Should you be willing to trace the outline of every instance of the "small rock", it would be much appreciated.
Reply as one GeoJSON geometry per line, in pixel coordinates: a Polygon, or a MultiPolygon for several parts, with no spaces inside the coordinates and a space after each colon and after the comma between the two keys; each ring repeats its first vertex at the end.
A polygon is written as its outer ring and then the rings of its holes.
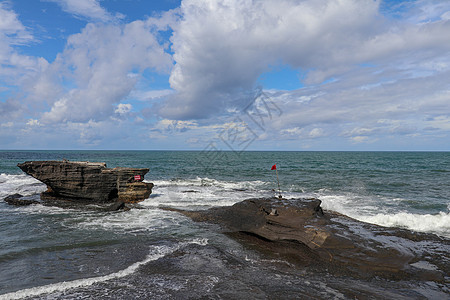
{"type": "Polygon", "coordinates": [[[118,201],[107,208],[106,211],[115,211],[122,210],[126,211],[130,209],[125,205],[125,202],[119,201],[118,201]]]}
{"type": "Polygon", "coordinates": [[[20,206],[25,206],[33,204],[39,204],[40,202],[33,200],[20,199],[24,196],[20,194],[12,194],[14,195],[10,195],[5,198],[4,197],[4,201],[11,205],[20,206]]]}

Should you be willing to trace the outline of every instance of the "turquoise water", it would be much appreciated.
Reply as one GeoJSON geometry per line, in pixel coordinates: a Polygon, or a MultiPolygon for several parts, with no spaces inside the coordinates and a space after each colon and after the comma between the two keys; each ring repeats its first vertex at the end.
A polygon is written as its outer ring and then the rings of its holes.
{"type": "MultiPolygon", "coordinates": [[[[46,189],[45,185],[22,173],[16,164],[31,160],[61,160],[106,162],[108,167],[141,167],[151,169],[144,179],[155,184],[152,195],[140,204],[141,208],[125,213],[107,213],[94,209],[65,209],[40,205],[25,207],[12,207],[0,200],[0,294],[9,293],[7,297],[37,296],[49,293],[56,298],[75,288],[84,296],[91,294],[82,287],[120,281],[133,276],[140,268],[177,249],[194,245],[214,244],[245,257],[250,255],[234,242],[221,235],[215,234],[179,215],[160,210],[159,206],[169,206],[187,209],[201,209],[232,204],[247,198],[272,196],[278,193],[275,171],[270,168],[276,163],[283,197],[316,197],[322,200],[322,208],[336,211],[359,220],[385,226],[405,228],[415,231],[433,233],[443,237],[450,237],[449,209],[450,205],[450,152],[241,152],[161,151],[0,151],[0,199],[17,192],[31,199],[39,199],[38,194],[46,189]]],[[[174,281],[168,279],[162,283],[162,293],[173,288],[174,281]]]]}
{"type": "Polygon", "coordinates": [[[450,192],[448,185],[450,181],[450,152],[245,152],[241,153],[227,152],[219,152],[215,154],[193,151],[55,151],[0,151],[0,174],[20,174],[21,170],[16,167],[17,163],[29,160],[58,160],[62,159],[106,162],[108,166],[145,167],[150,168],[150,172],[146,175],[147,180],[161,180],[207,178],[229,182],[262,181],[265,188],[277,188],[275,171],[269,171],[272,165],[277,162],[281,188],[285,193],[311,193],[329,195],[364,197],[373,204],[378,200],[381,206],[385,205],[401,211],[423,214],[434,214],[448,211],[450,192]]]}

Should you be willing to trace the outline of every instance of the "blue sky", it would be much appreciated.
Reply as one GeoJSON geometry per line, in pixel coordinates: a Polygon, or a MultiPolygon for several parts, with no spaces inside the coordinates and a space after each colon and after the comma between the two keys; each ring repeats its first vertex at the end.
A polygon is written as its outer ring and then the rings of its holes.
{"type": "Polygon", "coordinates": [[[43,149],[230,150],[445,150],[450,150],[450,1],[428,0],[391,1],[361,0],[294,0],[240,1],[188,0],[184,1],[104,0],[0,0],[0,149],[43,149]]]}

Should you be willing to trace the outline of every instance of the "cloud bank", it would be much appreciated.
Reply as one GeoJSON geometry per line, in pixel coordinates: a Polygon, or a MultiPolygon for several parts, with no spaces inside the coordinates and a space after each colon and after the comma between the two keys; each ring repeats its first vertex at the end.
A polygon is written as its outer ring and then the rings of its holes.
{"type": "Polygon", "coordinates": [[[99,147],[114,134],[120,133],[122,143],[150,145],[158,143],[184,149],[191,141],[195,148],[201,148],[237,118],[245,119],[245,108],[252,104],[256,87],[266,74],[297,82],[298,89],[263,88],[265,93],[282,111],[282,117],[271,119],[263,131],[254,129],[258,136],[253,146],[270,149],[277,143],[283,149],[327,149],[330,144],[336,149],[392,149],[425,149],[430,144],[436,149],[448,149],[450,114],[450,39],[450,2],[423,0],[398,2],[366,0],[271,0],[263,1],[241,0],[184,0],[178,9],[165,12],[149,13],[147,17],[127,23],[123,14],[110,12],[100,0],[49,0],[78,20],[87,22],[79,32],[68,37],[63,48],[52,62],[19,50],[38,42],[30,29],[23,25],[10,2],[0,2],[0,93],[0,114],[5,120],[0,123],[0,135],[14,141],[13,129],[19,125],[23,136],[45,136],[49,142],[59,136],[77,136],[75,146],[99,147]],[[286,68],[292,71],[289,76],[281,72],[286,68]],[[161,77],[169,81],[160,87],[161,77]],[[141,134],[134,134],[136,128],[145,131],[141,134]]]}
{"type": "Polygon", "coordinates": [[[208,1],[192,0],[183,2],[181,7],[183,19],[177,26],[172,39],[175,59],[176,63],[170,77],[171,86],[179,93],[171,98],[161,112],[169,117],[185,119],[207,117],[222,110],[228,105],[234,105],[232,99],[236,98],[236,94],[253,87],[259,76],[270,69],[272,65],[285,64],[304,73],[304,85],[315,85],[357,69],[362,64],[375,64],[380,69],[393,62],[414,65],[421,62],[429,56],[445,56],[449,49],[448,35],[449,23],[442,20],[438,22],[413,24],[403,24],[384,18],[379,11],[380,2],[371,0],[355,1],[350,0],[342,1],[317,0],[313,1],[208,1]]]}

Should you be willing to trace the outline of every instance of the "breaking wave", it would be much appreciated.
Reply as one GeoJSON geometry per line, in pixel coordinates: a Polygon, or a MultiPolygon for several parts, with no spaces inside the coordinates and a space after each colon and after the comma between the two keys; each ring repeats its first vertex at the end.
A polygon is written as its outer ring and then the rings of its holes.
{"type": "Polygon", "coordinates": [[[22,196],[27,196],[35,194],[42,192],[46,190],[46,185],[34,178],[25,174],[15,175],[1,173],[0,176],[0,198],[3,198],[9,195],[18,193],[24,195],[22,196]]]}
{"type": "MultiPolygon", "coordinates": [[[[335,211],[360,221],[387,227],[394,227],[403,228],[419,232],[432,233],[445,237],[450,238],[450,212],[441,212],[435,214],[419,214],[402,211],[394,211],[401,208],[399,206],[388,209],[380,207],[380,203],[375,199],[371,199],[368,197],[363,197],[356,195],[319,195],[318,197],[323,200],[322,207],[325,209],[335,211]]],[[[386,198],[381,204],[385,204],[389,202],[386,198]]]]}
{"type": "Polygon", "coordinates": [[[393,214],[379,214],[372,216],[363,216],[359,217],[359,220],[366,222],[388,227],[396,227],[405,228],[416,231],[433,233],[450,238],[450,214],[442,212],[434,215],[428,214],[422,215],[403,212],[393,214]]]}

